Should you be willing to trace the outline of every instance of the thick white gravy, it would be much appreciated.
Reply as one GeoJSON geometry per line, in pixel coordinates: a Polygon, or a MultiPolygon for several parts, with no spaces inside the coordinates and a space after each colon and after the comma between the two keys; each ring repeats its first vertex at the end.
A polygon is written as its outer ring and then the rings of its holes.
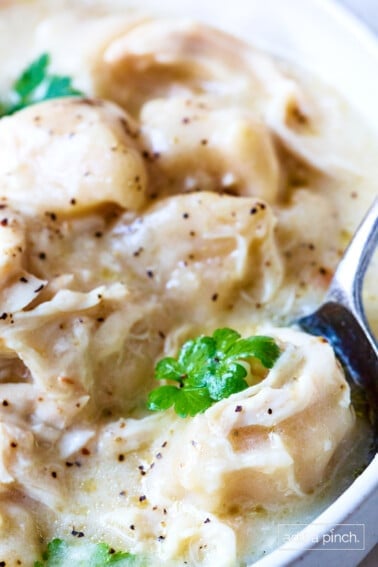
{"type": "MultiPolygon", "coordinates": [[[[366,428],[351,409],[349,387],[328,343],[287,327],[320,303],[348,241],[376,193],[378,143],[367,127],[337,94],[303,72],[273,60],[221,32],[188,20],[156,19],[128,7],[128,2],[37,1],[0,3],[0,93],[7,93],[18,75],[32,59],[48,51],[53,72],[69,75],[88,98],[48,101],[0,120],[0,458],[0,561],[7,566],[33,565],[52,538],[63,538],[74,545],[93,540],[140,556],[147,565],[233,566],[246,564],[279,545],[277,523],[308,522],[347,486],[367,456],[366,428]],[[154,386],[154,364],[164,355],[174,355],[185,340],[228,325],[246,336],[259,332],[273,336],[283,351],[277,363],[261,380],[193,418],[181,419],[171,410],[154,414],[146,410],[146,395],[154,386]]],[[[378,333],[377,262],[370,268],[365,293],[366,310],[374,330],[378,333]]]]}

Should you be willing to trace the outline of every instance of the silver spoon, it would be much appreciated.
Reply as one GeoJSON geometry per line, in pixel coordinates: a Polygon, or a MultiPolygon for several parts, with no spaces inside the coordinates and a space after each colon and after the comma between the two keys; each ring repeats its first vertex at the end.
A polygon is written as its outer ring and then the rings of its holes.
{"type": "Polygon", "coordinates": [[[377,197],[356,232],[336,270],[329,289],[323,302],[315,312],[300,319],[298,323],[303,329],[311,334],[325,336],[331,344],[344,367],[348,379],[365,391],[368,408],[369,416],[373,429],[375,450],[377,449],[378,429],[378,347],[377,342],[370,329],[365,316],[361,295],[364,278],[366,271],[378,241],[378,199],[377,197]]]}

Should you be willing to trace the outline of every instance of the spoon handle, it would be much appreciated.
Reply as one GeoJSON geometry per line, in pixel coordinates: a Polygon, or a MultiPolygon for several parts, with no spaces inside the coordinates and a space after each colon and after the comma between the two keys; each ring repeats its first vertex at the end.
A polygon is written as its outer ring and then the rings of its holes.
{"type": "Polygon", "coordinates": [[[337,269],[328,292],[324,301],[317,311],[300,319],[298,323],[304,330],[312,334],[325,336],[330,342],[339,358],[343,364],[347,374],[355,384],[362,386],[366,393],[369,407],[370,418],[374,428],[376,439],[378,444],[378,350],[377,343],[368,325],[363,308],[361,294],[364,277],[371,258],[377,244],[378,236],[378,199],[376,199],[356,232],[337,269]]]}
{"type": "Polygon", "coordinates": [[[328,292],[325,299],[324,303],[333,302],[340,304],[347,308],[354,316],[357,320],[365,333],[377,357],[378,355],[377,342],[370,329],[366,319],[362,301],[362,290],[364,277],[370,261],[378,242],[378,198],[376,198],[354,235],[339,264],[333,278],[328,292]]]}

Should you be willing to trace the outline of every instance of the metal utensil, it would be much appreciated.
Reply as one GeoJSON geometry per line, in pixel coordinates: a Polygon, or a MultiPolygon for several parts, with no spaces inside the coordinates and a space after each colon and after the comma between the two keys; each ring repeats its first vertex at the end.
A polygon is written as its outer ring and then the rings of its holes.
{"type": "Polygon", "coordinates": [[[378,430],[378,347],[377,342],[370,329],[365,316],[362,300],[362,288],[365,274],[378,241],[378,197],[373,204],[358,228],[344,255],[336,270],[329,289],[323,302],[316,312],[302,318],[297,322],[303,329],[311,334],[325,336],[332,345],[346,372],[347,378],[365,390],[368,407],[369,417],[374,430],[375,448],[377,448],[378,430]]]}

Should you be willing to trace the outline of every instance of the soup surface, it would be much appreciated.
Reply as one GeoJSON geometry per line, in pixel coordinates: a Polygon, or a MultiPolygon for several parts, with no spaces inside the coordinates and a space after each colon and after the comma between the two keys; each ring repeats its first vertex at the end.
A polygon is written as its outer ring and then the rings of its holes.
{"type": "MultiPolygon", "coordinates": [[[[310,521],[352,482],[367,456],[366,426],[351,407],[349,386],[328,342],[299,331],[293,323],[320,303],[350,237],[376,194],[378,141],[339,95],[302,70],[271,58],[223,32],[198,22],[161,17],[130,8],[127,0],[0,2],[0,104],[0,299],[0,565],[106,565],[119,557],[119,565],[225,566],[246,565],[279,545],[279,524],[310,521]],[[263,349],[243,351],[241,337],[265,336],[263,349]],[[175,361],[185,342],[202,336],[189,353],[175,361]],[[33,60],[36,64],[21,81],[16,81],[33,60]],[[48,97],[49,89],[72,96],[48,97]],[[207,375],[193,377],[201,365],[207,375]]],[[[373,329],[378,332],[377,263],[373,263],[366,280],[365,305],[373,329]]]]}

